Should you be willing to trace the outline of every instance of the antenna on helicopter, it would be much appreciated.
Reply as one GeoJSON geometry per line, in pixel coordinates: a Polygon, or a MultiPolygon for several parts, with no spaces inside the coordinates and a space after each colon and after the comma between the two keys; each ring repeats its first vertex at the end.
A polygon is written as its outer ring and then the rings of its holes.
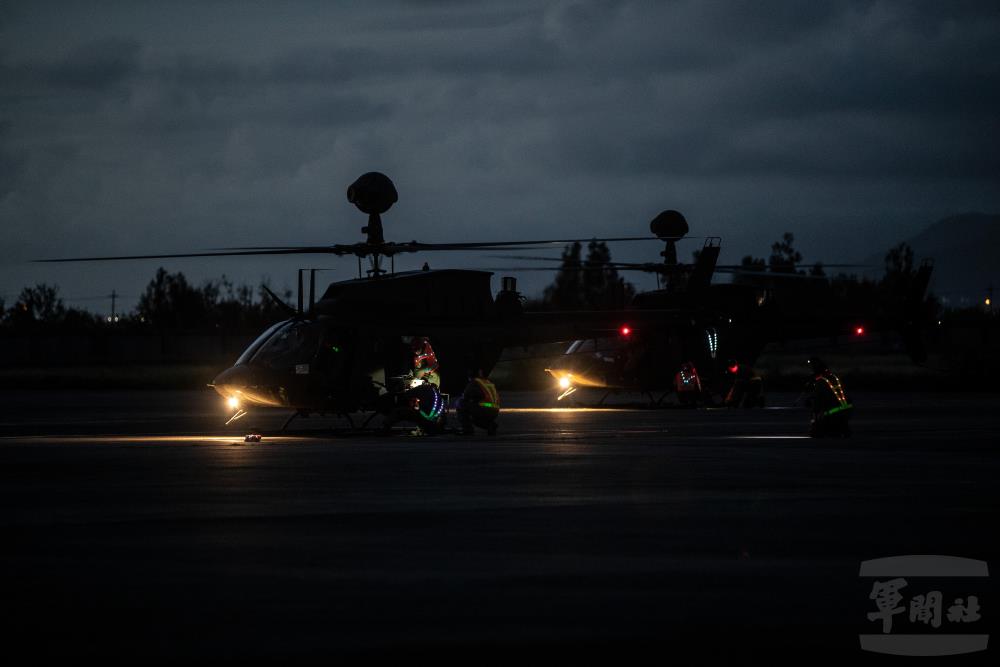
{"type": "Polygon", "coordinates": [[[664,210],[650,222],[650,231],[657,237],[665,242],[666,248],[660,253],[664,260],[665,265],[677,265],[676,242],[688,234],[689,226],[685,218],[678,210],[664,210]]]}
{"type": "Polygon", "coordinates": [[[663,211],[650,222],[650,231],[656,236],[665,242],[665,248],[660,254],[664,259],[663,264],[666,269],[664,277],[669,288],[676,275],[678,266],[676,242],[689,233],[689,226],[683,215],[678,211],[672,209],[663,211]]]}
{"type": "Polygon", "coordinates": [[[301,267],[298,271],[298,284],[297,313],[299,316],[312,314],[315,308],[316,298],[315,292],[316,288],[316,273],[317,269],[313,268],[307,269],[301,267]],[[304,272],[309,270],[309,285],[308,310],[304,309],[305,304],[304,289],[304,272]]]}
{"type": "Polygon", "coordinates": [[[303,312],[303,269],[298,269],[298,279],[297,302],[297,314],[301,316],[303,312]]]}
{"type": "Polygon", "coordinates": [[[316,273],[316,269],[310,269],[310,281],[309,304],[309,314],[312,315],[315,307],[316,273]]]}
{"type": "Polygon", "coordinates": [[[361,232],[367,235],[366,242],[372,248],[370,254],[373,268],[368,272],[377,278],[383,271],[380,265],[380,253],[375,249],[385,244],[383,229],[380,215],[388,210],[398,199],[398,193],[390,178],[380,172],[366,172],[347,188],[347,199],[363,212],[369,215],[368,224],[361,228],[361,232]]]}

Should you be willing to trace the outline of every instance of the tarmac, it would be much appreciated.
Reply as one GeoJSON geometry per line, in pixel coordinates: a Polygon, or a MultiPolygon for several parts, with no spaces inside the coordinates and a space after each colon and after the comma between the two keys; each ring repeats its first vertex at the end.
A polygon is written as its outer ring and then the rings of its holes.
{"type": "MultiPolygon", "coordinates": [[[[219,397],[205,392],[105,392],[9,391],[0,393],[0,472],[4,648],[40,659],[95,656],[107,661],[276,658],[318,660],[379,654],[482,661],[538,658],[682,660],[886,660],[886,656],[860,651],[859,634],[880,633],[871,579],[858,576],[861,561],[895,555],[944,554],[998,563],[1000,490],[996,439],[1000,394],[859,394],[851,439],[808,439],[808,413],[790,395],[769,395],[769,408],[749,410],[648,409],[638,396],[615,398],[603,408],[567,407],[544,394],[505,395],[500,434],[414,436],[399,428],[390,436],[348,431],[343,420],[298,419],[286,434],[278,431],[287,413],[254,414],[228,428],[219,397]],[[242,442],[249,429],[265,434],[260,444],[242,442]]],[[[966,626],[944,623],[937,629],[897,614],[896,633],[989,632],[996,584],[984,578],[945,582],[911,579],[907,594],[942,585],[946,594],[978,595],[983,618],[966,626]]]]}

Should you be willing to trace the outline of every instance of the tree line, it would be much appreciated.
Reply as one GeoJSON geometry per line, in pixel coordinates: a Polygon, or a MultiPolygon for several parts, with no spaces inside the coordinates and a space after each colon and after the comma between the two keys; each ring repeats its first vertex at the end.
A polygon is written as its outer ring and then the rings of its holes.
{"type": "MultiPolygon", "coordinates": [[[[17,331],[51,329],[82,331],[107,327],[109,323],[124,330],[202,330],[249,331],[258,330],[286,316],[286,311],[267,294],[264,283],[256,287],[244,284],[237,285],[225,277],[194,285],[181,272],[171,273],[161,267],[147,285],[133,310],[119,314],[112,323],[108,317],[68,305],[60,295],[58,286],[43,283],[24,288],[9,307],[0,299],[0,328],[17,331]]],[[[286,289],[279,294],[288,304],[293,294],[286,289]]]]}
{"type": "Polygon", "coordinates": [[[561,264],[552,284],[544,289],[541,300],[533,303],[534,307],[561,310],[606,309],[620,309],[627,306],[635,294],[634,286],[618,275],[618,270],[608,265],[611,261],[611,252],[605,242],[591,241],[588,245],[586,258],[582,258],[582,245],[578,242],[565,246],[561,258],[561,264]]]}
{"type": "MultiPolygon", "coordinates": [[[[119,315],[114,325],[124,329],[168,331],[175,330],[217,330],[237,332],[257,331],[287,316],[285,311],[267,292],[266,285],[236,285],[225,277],[194,285],[181,272],[171,273],[160,267],[147,285],[134,309],[119,315]]],[[[794,246],[794,236],[789,231],[773,244],[767,258],[748,255],[741,259],[742,272],[733,277],[735,282],[770,285],[789,299],[831,297],[849,300],[859,306],[883,307],[904,291],[917,274],[913,251],[905,242],[893,247],[885,255],[885,274],[877,280],[842,272],[830,277],[820,262],[803,268],[801,254],[794,246]],[[825,280],[780,280],[767,278],[769,274],[793,274],[825,280]]],[[[635,287],[621,276],[612,264],[611,251],[604,242],[590,241],[585,258],[580,242],[565,246],[553,283],[545,288],[540,298],[529,302],[529,308],[565,310],[618,309],[627,307],[636,292],[635,287]]],[[[42,329],[83,330],[107,327],[107,318],[83,309],[67,306],[57,286],[43,283],[23,289],[9,307],[0,298],[0,329],[21,331],[42,329]]],[[[292,298],[292,291],[286,288],[278,294],[288,304],[292,298]]],[[[932,296],[925,305],[930,310],[939,310],[939,305],[932,296]]]]}

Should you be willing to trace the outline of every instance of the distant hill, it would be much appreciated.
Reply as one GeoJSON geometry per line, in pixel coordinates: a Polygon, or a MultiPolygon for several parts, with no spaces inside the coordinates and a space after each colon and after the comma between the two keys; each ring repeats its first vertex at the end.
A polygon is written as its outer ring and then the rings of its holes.
{"type": "MultiPolygon", "coordinates": [[[[946,218],[932,224],[919,234],[905,241],[913,248],[916,261],[928,257],[934,259],[934,271],[930,290],[952,305],[961,305],[964,299],[969,305],[982,301],[987,287],[992,284],[1000,292],[1000,214],[966,213],[946,218]]],[[[868,257],[864,262],[883,267],[885,251],[868,257]]]]}

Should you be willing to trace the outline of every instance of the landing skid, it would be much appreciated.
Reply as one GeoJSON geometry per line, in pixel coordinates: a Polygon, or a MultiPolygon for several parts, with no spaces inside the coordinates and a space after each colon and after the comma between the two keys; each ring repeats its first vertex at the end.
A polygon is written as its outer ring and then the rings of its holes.
{"type": "Polygon", "coordinates": [[[655,410],[679,410],[704,409],[713,407],[712,403],[703,403],[696,405],[686,405],[666,400],[675,392],[668,392],[658,395],[651,392],[641,392],[637,398],[641,399],[609,403],[607,400],[612,392],[603,394],[598,401],[583,401],[577,398],[568,402],[572,407],[592,409],[597,408],[609,408],[655,410]]]}
{"type": "MultiPolygon", "coordinates": [[[[325,426],[309,429],[298,429],[290,428],[297,417],[309,418],[313,414],[302,410],[296,410],[291,413],[279,429],[267,428],[263,429],[253,425],[249,426],[245,432],[255,436],[261,435],[265,437],[322,435],[331,436],[342,436],[379,435],[388,436],[409,435],[417,432],[422,435],[458,434],[460,430],[447,426],[447,419],[435,428],[424,428],[424,426],[405,419],[394,419],[385,413],[376,411],[350,414],[346,413],[331,414],[325,413],[316,413],[323,417],[341,418],[347,422],[347,426],[325,426]],[[360,415],[364,419],[359,427],[355,420],[360,415]],[[376,422],[376,417],[383,417],[382,422],[376,422]]],[[[250,439],[246,442],[260,442],[256,439],[250,439]]],[[[231,419],[226,425],[230,424],[236,419],[231,419]]],[[[244,412],[238,418],[248,414],[244,412]]]]}
{"type": "MultiPolygon", "coordinates": [[[[565,403],[577,408],[589,408],[616,407],[634,409],[640,408],[647,409],[670,409],[687,406],[663,402],[676,392],[669,390],[657,396],[651,390],[626,390],[613,388],[605,390],[597,401],[593,402],[581,400],[581,392],[576,394],[572,399],[565,401],[565,403]],[[634,401],[607,404],[609,397],[623,393],[637,395],[645,398],[647,402],[634,401]]],[[[565,392],[558,396],[554,405],[558,406],[564,397],[569,397],[565,392]]]]}
{"type": "Polygon", "coordinates": [[[325,438],[380,437],[390,438],[403,437],[428,437],[462,435],[461,430],[453,427],[445,427],[434,433],[424,432],[415,425],[402,424],[389,427],[365,428],[354,426],[306,429],[272,430],[255,430],[254,435],[261,435],[266,444],[268,437],[279,438],[294,438],[298,437],[307,438],[325,438]]]}
{"type": "MultiPolygon", "coordinates": [[[[286,432],[290,424],[294,421],[296,417],[300,417],[309,418],[310,413],[299,410],[293,412],[283,424],[279,432],[286,432]]],[[[339,413],[334,416],[343,418],[348,422],[349,430],[358,430],[351,415],[347,413],[339,413]]],[[[366,420],[360,430],[363,430],[377,413],[372,413],[366,420]]]]}

